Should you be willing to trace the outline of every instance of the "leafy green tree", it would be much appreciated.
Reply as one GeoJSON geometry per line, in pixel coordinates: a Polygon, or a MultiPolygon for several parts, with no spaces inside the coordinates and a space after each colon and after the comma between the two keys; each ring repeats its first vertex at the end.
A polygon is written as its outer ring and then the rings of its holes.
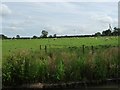
{"type": "Polygon", "coordinates": [[[95,36],[101,36],[101,34],[102,33],[99,32],[95,33],[95,36]]]}
{"type": "Polygon", "coordinates": [[[52,38],[52,35],[49,35],[49,38],[52,38]]]}
{"type": "Polygon", "coordinates": [[[56,38],[58,36],[55,34],[52,36],[56,38]]]}
{"type": "Polygon", "coordinates": [[[39,38],[37,36],[33,36],[33,39],[39,38]]]}
{"type": "Polygon", "coordinates": [[[9,38],[8,37],[2,34],[0,34],[0,38],[5,39],[9,38]]]}
{"type": "Polygon", "coordinates": [[[47,37],[48,33],[47,31],[43,30],[42,30],[41,34],[42,32],[42,37],[47,37]]]}
{"type": "Polygon", "coordinates": [[[111,36],[112,34],[110,29],[107,30],[102,32],[102,35],[105,36],[111,36]]]}
{"type": "Polygon", "coordinates": [[[113,36],[117,36],[120,35],[120,28],[118,28],[114,27],[114,29],[112,33],[113,36]]]}
{"type": "Polygon", "coordinates": [[[20,38],[20,35],[16,35],[16,38],[20,38]]]}

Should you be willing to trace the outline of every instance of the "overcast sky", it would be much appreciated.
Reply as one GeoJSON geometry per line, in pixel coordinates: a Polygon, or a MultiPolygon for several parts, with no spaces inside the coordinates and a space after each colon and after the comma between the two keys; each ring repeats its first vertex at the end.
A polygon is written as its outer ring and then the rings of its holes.
{"type": "MultiPolygon", "coordinates": [[[[0,23],[1,24],[2,24],[2,33],[10,37],[16,36],[18,34],[21,36],[34,36],[32,35],[40,36],[42,30],[44,30],[48,31],[49,35],[57,34],[58,35],[75,35],[88,34],[92,34],[99,31],[99,32],[103,32],[101,31],[108,29],[108,25],[111,24],[112,27],[118,27],[118,2],[2,2],[0,5],[1,6],[0,13],[0,18],[2,18],[2,20],[0,23]]],[[[29,0],[32,1],[34,0],[29,0]]]]}

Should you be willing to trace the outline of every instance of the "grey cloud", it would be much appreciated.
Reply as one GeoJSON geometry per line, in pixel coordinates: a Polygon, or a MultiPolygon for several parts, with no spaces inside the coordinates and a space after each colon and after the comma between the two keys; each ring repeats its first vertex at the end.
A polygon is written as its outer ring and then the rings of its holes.
{"type": "Polygon", "coordinates": [[[118,2],[120,0],[11,0],[7,1],[9,0],[4,0],[4,2],[118,2]]]}
{"type": "Polygon", "coordinates": [[[4,17],[5,16],[10,15],[12,12],[10,8],[6,5],[4,4],[0,4],[1,6],[0,11],[0,15],[4,17]]]}
{"type": "Polygon", "coordinates": [[[101,23],[105,24],[108,23],[106,24],[113,23],[113,20],[110,16],[106,15],[96,15],[91,18],[95,18],[93,19],[101,23]]]}
{"type": "Polygon", "coordinates": [[[69,24],[67,25],[43,25],[46,27],[44,29],[48,31],[50,35],[51,34],[64,35],[73,35],[77,34],[75,35],[82,34],[87,34],[85,33],[90,34],[91,32],[91,30],[88,30],[89,25],[81,24],[82,25],[78,24],[71,24],[73,25],[69,24]]]}

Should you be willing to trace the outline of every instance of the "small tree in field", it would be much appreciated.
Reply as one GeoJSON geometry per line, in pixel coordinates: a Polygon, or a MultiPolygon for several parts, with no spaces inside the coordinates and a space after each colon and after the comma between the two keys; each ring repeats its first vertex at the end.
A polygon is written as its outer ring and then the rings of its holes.
{"type": "Polygon", "coordinates": [[[16,35],[16,38],[20,38],[20,35],[16,35]]]}
{"type": "Polygon", "coordinates": [[[56,38],[58,36],[55,34],[52,36],[56,38]]]}
{"type": "Polygon", "coordinates": [[[34,39],[35,39],[39,38],[36,36],[31,37],[34,39]]]}
{"type": "Polygon", "coordinates": [[[48,33],[47,31],[43,30],[42,30],[41,34],[42,32],[42,37],[47,37],[48,33]]]}

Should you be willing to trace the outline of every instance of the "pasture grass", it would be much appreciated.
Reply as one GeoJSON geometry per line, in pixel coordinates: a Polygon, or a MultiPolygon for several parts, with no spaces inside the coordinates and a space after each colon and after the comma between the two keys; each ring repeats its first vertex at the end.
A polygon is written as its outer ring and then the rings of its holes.
{"type": "Polygon", "coordinates": [[[39,50],[40,48],[40,44],[42,49],[43,49],[46,44],[47,48],[57,48],[72,47],[79,47],[83,45],[87,46],[91,46],[94,45],[92,46],[103,45],[116,45],[120,44],[118,43],[118,39],[117,35],[116,37],[114,36],[110,36],[112,37],[88,37],[72,38],[56,38],[58,39],[50,38],[42,39],[38,39],[22,40],[24,39],[16,40],[2,40],[2,49],[3,55],[7,54],[11,51],[15,51],[17,49],[26,49],[39,50]]]}
{"type": "Polygon", "coordinates": [[[2,44],[0,44],[0,48],[2,49],[2,56],[0,59],[2,58],[2,77],[3,85],[17,85],[27,83],[36,83],[34,82],[50,83],[76,81],[94,80],[98,80],[98,79],[102,80],[108,78],[115,78],[120,77],[118,73],[120,73],[119,67],[120,65],[120,59],[119,61],[120,56],[118,55],[120,48],[119,49],[120,44],[118,42],[118,38],[120,37],[115,37],[111,36],[113,37],[94,37],[74,38],[56,38],[58,39],[51,38],[41,39],[21,40],[23,39],[17,40],[2,40],[2,44]],[[83,45],[85,45],[84,50],[83,49],[83,45]],[[46,45],[47,47],[48,48],[44,49],[46,45]],[[41,48],[40,50],[40,46],[41,44],[41,48]],[[93,46],[93,50],[92,48],[91,46],[93,46]]]}
{"type": "Polygon", "coordinates": [[[64,82],[75,81],[94,80],[103,80],[107,78],[115,78],[119,77],[117,73],[119,65],[118,64],[119,59],[118,56],[118,51],[120,48],[118,47],[113,47],[105,48],[102,50],[97,49],[94,53],[91,53],[91,49],[86,49],[86,53],[84,54],[82,53],[80,48],[71,48],[74,50],[70,50],[70,48],[66,48],[54,49],[51,50],[46,53],[46,52],[38,50],[37,51],[25,50],[16,51],[10,54],[6,57],[4,58],[3,63],[3,68],[2,66],[3,72],[3,85],[17,85],[27,83],[33,83],[37,82],[48,83],[64,82]]]}

